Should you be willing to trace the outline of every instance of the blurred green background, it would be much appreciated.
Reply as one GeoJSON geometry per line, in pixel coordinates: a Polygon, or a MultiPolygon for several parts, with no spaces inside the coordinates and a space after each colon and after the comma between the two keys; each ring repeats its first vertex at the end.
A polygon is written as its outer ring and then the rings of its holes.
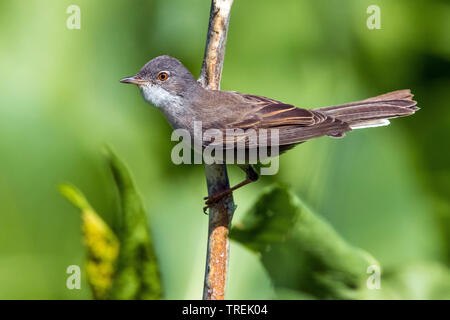
{"type": "MultiPolygon", "coordinates": [[[[207,0],[137,1],[40,0],[26,1],[0,0],[0,299],[70,299],[91,298],[91,293],[83,278],[82,290],[67,290],[66,285],[66,267],[73,264],[83,266],[85,253],[82,243],[79,213],[57,191],[58,184],[70,181],[82,189],[95,209],[111,222],[118,206],[112,180],[99,151],[105,141],[114,147],[133,173],[148,213],[162,275],[166,299],[200,299],[202,291],[208,219],[202,212],[206,186],[202,165],[173,165],[170,159],[170,128],[159,111],[145,103],[136,88],[120,84],[118,79],[136,73],[145,62],[158,55],[167,54],[178,58],[198,77],[202,61],[210,6],[207,0]],[[71,3],[81,7],[81,30],[68,30],[66,9],[71,3]]],[[[277,181],[287,184],[312,208],[327,219],[345,239],[373,254],[385,268],[430,261],[450,266],[450,210],[450,107],[450,5],[449,1],[327,0],[235,1],[232,11],[221,89],[264,95],[303,107],[318,107],[362,99],[397,89],[411,88],[421,109],[415,116],[392,121],[392,126],[352,132],[343,140],[322,138],[303,144],[281,157],[279,175],[268,176],[236,193],[236,223],[265,186],[277,181]],[[367,7],[373,3],[381,7],[381,31],[366,28],[367,7]]],[[[269,299],[274,297],[274,290],[256,255],[232,242],[228,299],[269,299]]],[[[239,182],[243,176],[239,169],[230,167],[231,183],[239,182]]]]}

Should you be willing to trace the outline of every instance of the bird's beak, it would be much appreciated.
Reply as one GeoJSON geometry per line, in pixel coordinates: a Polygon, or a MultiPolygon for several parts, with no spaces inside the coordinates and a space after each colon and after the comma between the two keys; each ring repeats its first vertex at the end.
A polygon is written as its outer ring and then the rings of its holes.
{"type": "Polygon", "coordinates": [[[134,76],[133,76],[121,79],[120,81],[121,83],[125,83],[139,85],[143,85],[147,83],[147,81],[143,79],[136,75],[134,76]]]}

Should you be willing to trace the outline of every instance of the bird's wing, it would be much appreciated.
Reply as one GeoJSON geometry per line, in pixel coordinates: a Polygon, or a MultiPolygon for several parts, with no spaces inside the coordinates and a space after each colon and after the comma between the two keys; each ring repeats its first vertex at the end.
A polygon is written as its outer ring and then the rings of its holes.
{"type": "Polygon", "coordinates": [[[299,143],[317,137],[326,135],[334,137],[342,137],[346,131],[351,131],[350,127],[344,122],[318,111],[309,110],[296,107],[292,105],[268,98],[259,96],[245,94],[233,93],[241,96],[243,101],[242,109],[238,112],[244,114],[240,118],[226,125],[225,139],[224,143],[231,145],[239,141],[246,140],[246,147],[256,147],[255,142],[250,141],[248,135],[258,132],[262,129],[267,129],[269,135],[267,144],[271,145],[270,133],[274,129],[278,129],[279,139],[279,145],[287,145],[299,143]],[[246,112],[241,112],[246,108],[246,112]]]}

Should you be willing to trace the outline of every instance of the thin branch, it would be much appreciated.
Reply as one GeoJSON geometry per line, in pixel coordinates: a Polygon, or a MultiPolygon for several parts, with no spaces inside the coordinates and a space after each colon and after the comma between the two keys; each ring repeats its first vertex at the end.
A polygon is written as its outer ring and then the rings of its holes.
{"type": "MultiPolygon", "coordinates": [[[[226,197],[210,208],[209,213],[208,244],[206,262],[204,286],[203,299],[208,300],[223,300],[225,296],[225,290],[227,275],[229,252],[229,243],[228,234],[235,207],[232,195],[226,197]]],[[[230,13],[233,0],[212,0],[205,53],[200,77],[198,81],[206,88],[212,90],[219,90],[222,72],[230,13]]],[[[205,171],[209,196],[210,195],[223,191],[229,188],[229,181],[225,164],[215,164],[211,165],[205,165],[205,171]]]]}

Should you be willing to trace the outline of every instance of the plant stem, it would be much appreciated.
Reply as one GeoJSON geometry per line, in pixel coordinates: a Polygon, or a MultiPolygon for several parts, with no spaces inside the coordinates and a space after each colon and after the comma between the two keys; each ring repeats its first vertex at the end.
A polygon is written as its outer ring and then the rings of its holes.
{"type": "MultiPolygon", "coordinates": [[[[228,237],[229,229],[235,208],[232,194],[222,199],[209,209],[209,217],[208,240],[205,274],[203,297],[206,300],[223,300],[225,296],[225,290],[227,274],[229,254],[229,241],[228,237]]],[[[219,90],[222,72],[230,13],[233,0],[212,0],[207,38],[204,59],[201,74],[198,81],[206,88],[212,90],[219,90]]],[[[229,181],[225,164],[214,164],[210,165],[205,165],[205,171],[209,196],[210,195],[223,191],[229,188],[229,181]]]]}

